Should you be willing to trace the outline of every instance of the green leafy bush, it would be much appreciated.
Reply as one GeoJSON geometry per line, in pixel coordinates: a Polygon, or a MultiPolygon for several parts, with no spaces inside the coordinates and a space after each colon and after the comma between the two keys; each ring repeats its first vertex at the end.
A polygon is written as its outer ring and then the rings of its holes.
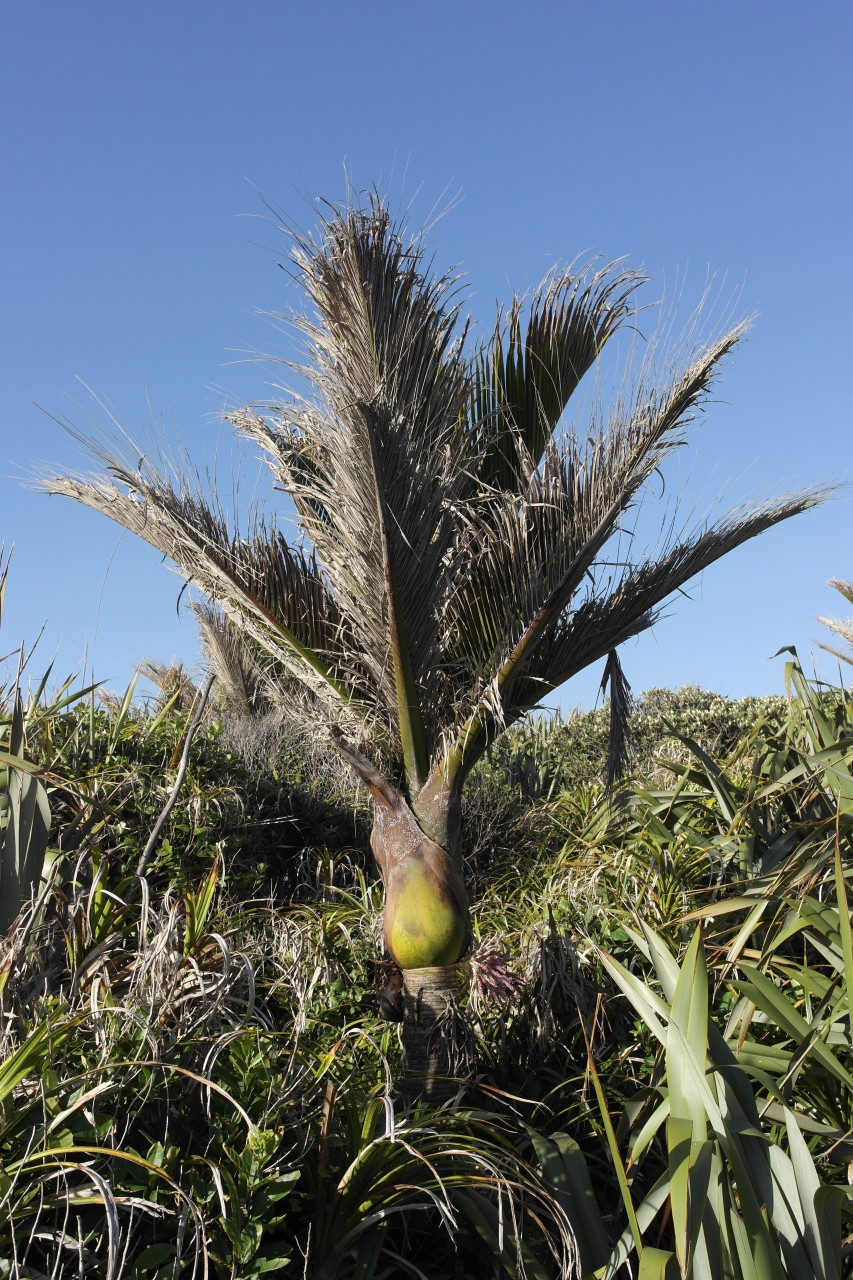
{"type": "MultiPolygon", "coordinates": [[[[187,783],[143,884],[131,872],[167,793],[188,714],[168,705],[148,713],[128,698],[100,710],[91,698],[60,707],[42,697],[28,716],[28,746],[49,786],[56,840],[67,852],[44,910],[9,936],[0,965],[0,1277],[63,1274],[153,1280],[295,1274],[314,1280],[406,1274],[492,1280],[497,1275],[625,1280],[638,1257],[645,1276],[812,1275],[838,1280],[850,1220],[844,1181],[853,1153],[853,1043],[850,1038],[853,711],[846,693],[807,681],[794,657],[786,665],[787,699],[755,702],[735,735],[729,707],[681,701],[683,735],[660,777],[637,776],[616,806],[599,780],[567,784],[559,752],[568,726],[540,724],[517,739],[534,747],[521,767],[496,757],[482,765],[469,795],[476,931],[467,1017],[479,1054],[478,1074],[444,1110],[413,1110],[393,1089],[401,1049],[396,1028],[377,1019],[376,991],[388,974],[375,962],[381,893],[366,852],[362,802],[290,741],[262,774],[247,767],[211,721],[194,741],[187,783]],[[273,819],[261,836],[246,815],[273,819]],[[265,851],[283,829],[293,843],[265,851]],[[706,745],[725,730],[725,749],[706,745]]],[[[671,701],[649,708],[650,736],[676,720],[671,701]]]]}
{"type": "MultiPolygon", "coordinates": [[[[734,700],[687,685],[677,692],[655,687],[634,700],[628,726],[633,750],[632,776],[648,780],[659,756],[683,758],[680,737],[695,739],[709,754],[727,755],[742,736],[760,720],[779,726],[785,718],[787,706],[785,697],[775,696],[734,700]]],[[[538,800],[553,797],[560,789],[603,781],[610,729],[610,707],[606,704],[588,713],[571,713],[565,718],[558,712],[551,719],[536,715],[503,735],[490,750],[490,761],[502,772],[508,783],[525,797],[538,800]]]]}

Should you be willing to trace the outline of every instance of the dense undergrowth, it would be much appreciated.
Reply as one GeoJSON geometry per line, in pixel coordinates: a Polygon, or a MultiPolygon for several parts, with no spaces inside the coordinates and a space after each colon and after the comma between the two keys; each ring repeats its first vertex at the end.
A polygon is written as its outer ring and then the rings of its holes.
{"type": "Polygon", "coordinates": [[[381,894],[367,848],[367,798],[302,742],[283,738],[263,769],[212,715],[195,737],[183,789],[143,878],[134,871],[174,779],[190,716],[177,699],[147,711],[128,695],[107,709],[90,690],[7,692],[0,734],[5,802],[0,829],[4,901],[14,889],[10,866],[26,867],[26,822],[50,803],[49,886],[23,908],[6,941],[0,971],[0,1277],[315,1277],[666,1276],[724,1277],[843,1276],[853,1124],[853,1044],[850,1025],[853,949],[848,903],[853,822],[853,705],[844,690],[808,683],[794,658],[786,664],[787,697],[731,703],[693,690],[649,693],[635,709],[636,773],[620,798],[606,795],[599,774],[605,728],[600,714],[524,724],[496,745],[469,788],[466,853],[476,929],[466,1018],[478,1065],[452,1103],[438,1110],[406,1103],[396,1090],[400,1052],[397,1027],[379,1020],[381,894]]]}

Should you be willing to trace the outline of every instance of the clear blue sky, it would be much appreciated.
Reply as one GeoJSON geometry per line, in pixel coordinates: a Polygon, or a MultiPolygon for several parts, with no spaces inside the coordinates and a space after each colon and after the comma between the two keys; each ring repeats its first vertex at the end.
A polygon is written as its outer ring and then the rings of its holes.
{"type": "MultiPolygon", "coordinates": [[[[648,298],[674,291],[686,272],[685,299],[696,300],[711,270],[760,315],[752,338],[736,357],[700,430],[669,481],[703,506],[722,488],[732,500],[853,474],[850,404],[853,6],[742,0],[708,4],[609,1],[596,5],[431,0],[428,5],[270,2],[31,3],[7,10],[0,59],[2,106],[2,442],[0,537],[15,546],[0,653],[47,627],[34,668],[40,672],[61,642],[58,668],[69,672],[87,655],[97,677],[123,687],[139,659],[197,656],[192,620],[175,614],[179,585],[152,551],[84,509],[25,490],[19,480],[39,459],[80,466],[74,446],[37,406],[62,415],[65,394],[86,400],[78,378],[110,401],[132,430],[162,417],[199,456],[230,458],[231,443],[216,421],[224,403],[264,397],[269,372],[234,353],[261,348],[287,354],[286,341],[254,313],[296,303],[276,263],[286,252],[260,197],[306,228],[313,224],[315,197],[341,198],[346,165],[357,187],[379,183],[426,218],[435,203],[461,197],[429,235],[439,265],[465,266],[471,315],[489,326],[497,299],[538,280],[554,261],[589,251],[643,265],[656,280],[648,298]]],[[[634,689],[695,683],[736,696],[781,690],[781,664],[766,661],[782,645],[796,643],[805,658],[822,632],[813,615],[845,611],[825,579],[853,576],[853,493],[771,532],[712,569],[654,633],[627,647],[624,666],[634,689]]],[[[568,686],[563,703],[594,701],[597,673],[568,686]]]]}

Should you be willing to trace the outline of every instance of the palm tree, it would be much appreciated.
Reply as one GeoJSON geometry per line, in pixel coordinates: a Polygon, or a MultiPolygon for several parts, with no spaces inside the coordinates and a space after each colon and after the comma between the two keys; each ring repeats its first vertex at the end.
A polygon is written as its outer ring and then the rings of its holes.
{"type": "Polygon", "coordinates": [[[670,537],[652,553],[627,560],[625,516],[667,456],[681,443],[721,364],[744,335],[740,324],[692,351],[657,384],[652,362],[610,410],[591,408],[583,422],[564,427],[569,400],[612,336],[636,316],[634,294],[643,277],[615,265],[552,271],[526,306],[516,297],[486,342],[474,347],[461,320],[456,278],[431,274],[422,244],[373,196],[362,207],[345,206],[327,216],[315,237],[296,236],[293,258],[312,311],[296,320],[306,343],[300,393],[234,414],[232,424],[265,451],[276,483],[296,509],[302,537],[290,541],[271,518],[256,513],[246,537],[234,532],[215,496],[184,458],[145,457],[130,439],[87,442],[106,472],[90,478],[51,473],[44,486],[107,514],[163,553],[278,665],[299,692],[299,713],[335,744],[376,802],[372,846],[385,888],[384,937],[403,978],[404,1037],[413,1071],[436,1070],[434,1022],[445,1008],[470,937],[468,903],[459,860],[462,791],[471,769],[505,728],[591,662],[607,657],[617,765],[625,687],[616,650],[652,624],[660,607],[682,584],[742,542],[825,499],[817,487],[738,510],[712,525],[670,537]]]}

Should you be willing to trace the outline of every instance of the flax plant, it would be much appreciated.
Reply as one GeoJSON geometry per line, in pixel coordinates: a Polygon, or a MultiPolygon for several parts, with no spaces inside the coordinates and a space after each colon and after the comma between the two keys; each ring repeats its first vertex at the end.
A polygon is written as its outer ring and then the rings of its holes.
{"type": "Polygon", "coordinates": [[[640,274],[616,264],[557,267],[527,301],[515,297],[485,341],[476,343],[461,318],[457,276],[432,274],[421,235],[412,236],[379,198],[331,211],[315,235],[293,238],[293,267],[309,305],[294,321],[304,340],[305,359],[295,370],[297,391],[233,415],[233,426],[265,451],[276,485],[296,509],[300,535],[289,539],[270,513],[254,515],[245,534],[233,530],[211,487],[182,456],[156,456],[124,435],[85,439],[104,471],[88,478],[48,473],[43,487],[103,512],[153,545],[264,653],[296,694],[294,713],[334,746],[369,790],[375,805],[372,845],[385,887],[384,937],[390,955],[403,971],[404,1032],[414,1073],[425,1070],[426,1045],[411,1030],[429,1025],[453,997],[456,965],[469,945],[468,901],[459,859],[462,787],[497,735],[581,669],[605,657],[611,690],[613,767],[623,760],[627,687],[616,655],[620,645],[652,625],[661,607],[686,581],[754,535],[823,501],[828,490],[812,488],[750,506],[632,555],[626,518],[667,456],[680,447],[721,366],[746,333],[742,323],[699,343],[690,335],[679,351],[654,349],[610,406],[574,411],[573,395],[615,333],[634,322],[640,274]],[[443,990],[422,978],[426,969],[446,972],[443,990]]]}

